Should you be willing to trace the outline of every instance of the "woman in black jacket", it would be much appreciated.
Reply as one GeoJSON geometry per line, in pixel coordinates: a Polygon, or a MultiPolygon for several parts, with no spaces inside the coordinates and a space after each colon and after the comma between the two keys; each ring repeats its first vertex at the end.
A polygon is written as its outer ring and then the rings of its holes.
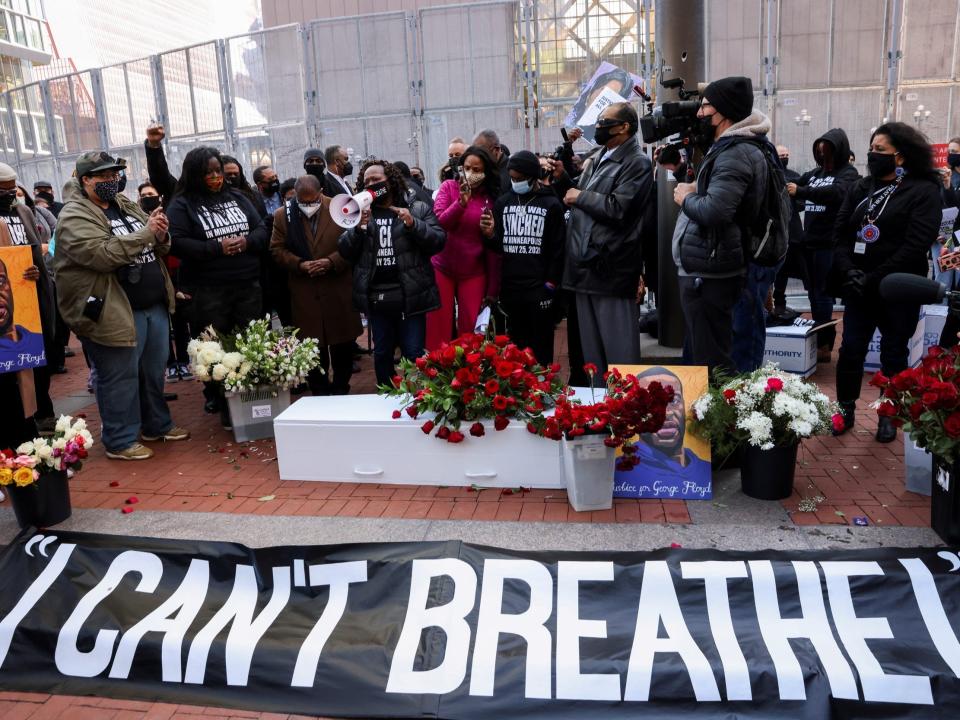
{"type": "MultiPolygon", "coordinates": [[[[853,426],[855,403],[859,397],[867,348],[876,329],[881,332],[880,357],[883,374],[890,376],[907,368],[908,342],[918,324],[920,308],[918,304],[884,302],[879,296],[878,286],[883,277],[895,271],[927,276],[927,253],[938,234],[941,216],[941,202],[937,175],[933,169],[931,147],[921,133],[907,124],[895,122],[882,125],[874,131],[868,156],[869,176],[853,185],[837,216],[837,243],[834,260],[834,278],[840,285],[845,307],[843,335],[837,367],[837,394],[845,420],[845,430],[853,426]]],[[[892,442],[896,437],[896,429],[889,418],[880,417],[876,437],[879,442],[892,442]]]]}
{"type": "MultiPolygon", "coordinates": [[[[167,212],[172,240],[172,253],[180,259],[180,290],[192,300],[191,327],[196,334],[211,324],[219,334],[226,334],[260,316],[262,311],[260,281],[261,258],[269,241],[269,235],[261,217],[244,194],[227,186],[224,181],[221,156],[215,148],[202,146],[190,151],[184,159],[182,173],[167,212]]],[[[205,410],[211,413],[221,409],[222,403],[216,388],[208,384],[204,392],[207,399],[205,410]]],[[[224,421],[229,417],[221,412],[224,421]]]]}
{"type": "Polygon", "coordinates": [[[405,199],[405,185],[399,172],[390,162],[368,159],[359,171],[356,193],[366,189],[377,194],[374,204],[364,212],[359,225],[343,233],[339,241],[340,255],[353,265],[353,298],[356,309],[366,314],[370,322],[373,337],[375,374],[379,384],[389,384],[394,374],[394,349],[399,345],[403,357],[413,359],[423,354],[426,337],[426,313],[441,306],[430,258],[444,247],[446,236],[431,208],[418,200],[408,205],[405,199]]]}

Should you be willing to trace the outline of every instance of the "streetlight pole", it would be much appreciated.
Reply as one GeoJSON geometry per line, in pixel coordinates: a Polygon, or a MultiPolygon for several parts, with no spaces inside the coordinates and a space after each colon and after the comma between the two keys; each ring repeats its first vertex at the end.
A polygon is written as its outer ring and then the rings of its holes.
{"type": "Polygon", "coordinates": [[[801,131],[801,146],[804,150],[804,154],[800,157],[806,158],[805,151],[806,153],[806,129],[810,124],[812,120],[812,116],[809,115],[807,109],[805,108],[800,111],[800,115],[795,116],[794,120],[801,131]]]}

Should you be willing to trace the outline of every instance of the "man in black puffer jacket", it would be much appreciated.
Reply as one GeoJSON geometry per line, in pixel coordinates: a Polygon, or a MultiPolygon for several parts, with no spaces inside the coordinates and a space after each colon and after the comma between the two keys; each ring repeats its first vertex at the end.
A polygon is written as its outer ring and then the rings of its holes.
{"type": "MultiPolygon", "coordinates": [[[[752,82],[746,77],[730,77],[713,82],[705,89],[699,113],[702,133],[713,142],[702,164],[695,183],[678,183],[673,197],[681,209],[673,237],[673,257],[678,268],[681,302],[686,324],[686,338],[693,364],[735,370],[736,366],[732,358],[734,310],[745,284],[748,267],[744,246],[749,228],[755,220],[766,195],[767,165],[761,148],[771,127],[769,118],[753,108],[752,82]]],[[[767,294],[759,282],[768,275],[767,289],[773,280],[772,268],[757,268],[756,296],[767,294]]],[[[764,331],[762,318],[754,330],[758,335],[764,331]]]]}
{"type": "Polygon", "coordinates": [[[641,240],[642,222],[653,184],[652,163],[641,151],[636,138],[639,117],[628,103],[615,103],[604,109],[597,120],[595,139],[599,146],[584,160],[584,169],[574,189],[560,162],[554,162],[554,188],[570,210],[566,239],[566,257],[562,287],[574,291],[584,359],[596,365],[601,375],[609,365],[638,363],[640,359],[639,319],[636,298],[642,264],[641,240]]]}

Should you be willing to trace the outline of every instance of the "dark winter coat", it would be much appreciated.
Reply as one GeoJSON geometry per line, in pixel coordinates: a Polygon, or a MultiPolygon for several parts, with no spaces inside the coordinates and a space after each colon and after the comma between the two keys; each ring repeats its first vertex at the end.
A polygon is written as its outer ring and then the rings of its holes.
{"type": "MultiPolygon", "coordinates": [[[[635,298],[642,268],[641,236],[643,216],[653,188],[652,162],[643,154],[635,138],[606,153],[607,157],[597,164],[601,149],[595,150],[585,161],[584,169],[576,185],[581,192],[572,206],[567,226],[563,287],[581,293],[630,298],[635,298]]],[[[565,175],[554,187],[561,198],[573,184],[565,175]]]]}
{"type": "Polygon", "coordinates": [[[837,215],[833,287],[839,287],[850,270],[855,268],[866,272],[868,291],[875,291],[881,279],[892,272],[903,272],[926,276],[928,271],[927,255],[931,246],[937,238],[941,221],[941,198],[937,181],[927,178],[916,178],[906,175],[900,186],[890,197],[884,210],[874,222],[881,234],[874,242],[865,244],[865,253],[856,253],[855,249],[863,218],[873,192],[881,189],[887,184],[866,177],[853,185],[837,215]]]}
{"type": "MultiPolygon", "coordinates": [[[[440,298],[430,258],[444,248],[446,236],[431,208],[424,203],[416,201],[409,208],[414,220],[414,226],[408,229],[398,217],[391,228],[399,275],[404,298],[404,314],[408,316],[426,313],[440,307],[440,298]]],[[[339,240],[340,255],[353,265],[353,306],[361,312],[369,312],[369,297],[375,269],[378,240],[374,232],[374,224],[370,223],[365,230],[358,226],[342,233],[339,240]]]]}
{"type": "Polygon", "coordinates": [[[724,132],[709,150],[698,173],[695,191],[684,199],[673,237],[673,256],[681,275],[715,278],[733,277],[744,274],[747,262],[744,250],[744,240],[765,199],[768,179],[767,163],[759,143],[768,143],[766,136],[771,127],[769,119],[761,112],[754,110],[752,114],[724,132]],[[745,138],[757,142],[743,142],[745,138]]]}
{"type": "Polygon", "coordinates": [[[814,250],[833,248],[835,239],[834,235],[837,214],[851,185],[860,178],[856,170],[849,162],[850,148],[846,134],[842,129],[836,128],[828,131],[814,142],[814,149],[819,142],[824,141],[832,145],[835,168],[829,171],[822,167],[806,172],[797,182],[796,199],[805,201],[804,214],[804,246],[814,250]]]}
{"type": "Polygon", "coordinates": [[[342,229],[334,223],[329,212],[329,198],[321,195],[322,206],[315,215],[316,230],[311,221],[304,216],[295,200],[289,201],[274,213],[272,229],[271,250],[274,262],[287,273],[293,324],[302,331],[300,336],[316,338],[321,346],[352,342],[363,332],[359,315],[352,307],[352,275],[350,265],[338,252],[338,242],[342,229]],[[302,260],[316,260],[325,258],[331,261],[332,269],[324,275],[311,277],[300,268],[302,260]],[[297,232],[305,243],[309,257],[300,257],[292,237],[292,223],[300,223],[297,232]]]}

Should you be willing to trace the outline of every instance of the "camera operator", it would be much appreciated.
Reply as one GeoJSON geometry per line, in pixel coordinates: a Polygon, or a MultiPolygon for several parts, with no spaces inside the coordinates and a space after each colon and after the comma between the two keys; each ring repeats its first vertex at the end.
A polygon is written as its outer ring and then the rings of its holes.
{"type": "Polygon", "coordinates": [[[580,337],[585,361],[596,365],[602,375],[609,365],[640,362],[639,318],[636,299],[641,270],[641,233],[644,210],[650,199],[653,178],[651,161],[641,152],[636,136],[640,122],[636,112],[628,103],[615,103],[604,109],[597,120],[595,139],[599,146],[586,158],[583,171],[575,187],[560,162],[554,162],[554,188],[570,211],[566,239],[566,256],[562,287],[575,292],[580,337]]]}
{"type": "Polygon", "coordinates": [[[744,294],[751,294],[738,323],[745,337],[738,337],[737,346],[745,360],[754,361],[758,345],[761,362],[765,337],[763,306],[776,269],[748,265],[744,245],[749,226],[757,216],[766,193],[768,174],[763,146],[769,144],[770,121],[764,114],[754,110],[752,81],[745,77],[729,77],[715,81],[705,88],[698,115],[704,144],[711,143],[694,183],[678,183],[673,198],[681,208],[673,238],[673,256],[678,269],[681,300],[692,363],[734,372],[741,363],[734,363],[734,310],[744,294]]]}

